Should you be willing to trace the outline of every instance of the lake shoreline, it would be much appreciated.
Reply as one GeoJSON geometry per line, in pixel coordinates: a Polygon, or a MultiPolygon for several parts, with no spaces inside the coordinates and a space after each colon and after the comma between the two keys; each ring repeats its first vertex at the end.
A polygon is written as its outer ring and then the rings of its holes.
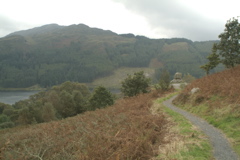
{"type": "Polygon", "coordinates": [[[39,92],[41,91],[35,91],[37,90],[33,91],[34,90],[28,91],[30,90],[26,91],[28,90],[20,91],[21,90],[14,91],[7,90],[3,91],[0,91],[0,103],[3,103],[12,105],[17,102],[23,100],[27,99],[32,95],[37,94],[39,92]]]}
{"type": "Polygon", "coordinates": [[[43,91],[46,89],[34,89],[20,88],[0,88],[0,91],[4,92],[5,91],[43,91]]]}
{"type": "Polygon", "coordinates": [[[0,91],[42,91],[46,90],[46,88],[36,87],[30,87],[28,88],[0,88],[0,91]]]}

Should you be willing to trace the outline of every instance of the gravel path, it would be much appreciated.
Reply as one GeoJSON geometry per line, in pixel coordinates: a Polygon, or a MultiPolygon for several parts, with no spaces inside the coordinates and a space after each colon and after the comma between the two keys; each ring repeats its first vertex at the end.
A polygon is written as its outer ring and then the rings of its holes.
{"type": "Polygon", "coordinates": [[[217,129],[211,125],[206,122],[206,121],[191,114],[179,108],[178,108],[172,104],[172,100],[177,96],[175,96],[170,99],[163,102],[164,105],[168,107],[174,111],[179,113],[186,117],[188,120],[192,122],[192,124],[196,126],[206,134],[209,138],[213,147],[214,152],[214,156],[216,160],[239,160],[239,159],[236,154],[231,147],[229,143],[223,134],[217,129]]]}

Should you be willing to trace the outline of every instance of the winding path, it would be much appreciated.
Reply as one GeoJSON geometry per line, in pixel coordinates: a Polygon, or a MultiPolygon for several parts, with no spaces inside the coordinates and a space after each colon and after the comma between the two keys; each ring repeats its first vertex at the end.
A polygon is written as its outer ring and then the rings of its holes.
{"type": "Polygon", "coordinates": [[[214,158],[217,160],[239,160],[238,156],[236,154],[231,147],[229,143],[223,134],[217,129],[211,125],[206,122],[206,121],[191,114],[177,107],[172,104],[172,100],[177,96],[175,96],[170,99],[163,102],[164,105],[168,107],[174,111],[179,113],[183,115],[185,117],[201,130],[208,136],[211,143],[213,147],[214,153],[214,158]]]}

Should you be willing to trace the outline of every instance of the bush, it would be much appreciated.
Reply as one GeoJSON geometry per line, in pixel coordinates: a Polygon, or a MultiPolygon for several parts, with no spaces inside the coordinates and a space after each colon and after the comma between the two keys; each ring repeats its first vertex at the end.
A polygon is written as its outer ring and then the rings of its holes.
{"type": "Polygon", "coordinates": [[[167,143],[166,136],[169,136],[168,129],[170,124],[164,114],[160,112],[159,114],[154,115],[148,110],[152,105],[151,93],[134,97],[127,98],[119,100],[114,106],[92,112],[89,112],[59,121],[53,121],[48,123],[44,123],[27,127],[21,127],[12,129],[7,132],[0,132],[0,149],[4,148],[3,152],[0,151],[0,157],[3,159],[37,159],[52,160],[108,160],[118,159],[125,160],[140,160],[150,159],[158,154],[159,147],[167,143]]]}
{"type": "Polygon", "coordinates": [[[137,72],[132,76],[133,75],[128,75],[128,77],[120,84],[122,84],[121,91],[124,95],[125,96],[130,97],[135,96],[141,93],[147,93],[148,91],[149,85],[150,83],[150,79],[145,76],[143,71],[139,71],[141,72],[137,72]]]}
{"type": "Polygon", "coordinates": [[[0,114],[0,129],[9,128],[13,127],[15,124],[12,122],[11,122],[10,118],[6,115],[2,114],[1,116],[0,114]]]}
{"type": "Polygon", "coordinates": [[[9,121],[9,117],[6,115],[2,114],[1,116],[0,114],[0,123],[3,123],[9,121]]]}
{"type": "Polygon", "coordinates": [[[90,99],[90,106],[91,110],[95,110],[97,108],[101,108],[112,105],[114,104],[114,100],[113,96],[105,87],[101,86],[100,86],[96,88],[91,98],[90,99]]]}
{"type": "Polygon", "coordinates": [[[186,104],[189,99],[190,95],[191,94],[183,92],[181,93],[175,98],[173,102],[176,103],[178,103],[182,105],[186,104]]]}
{"type": "Polygon", "coordinates": [[[16,125],[12,122],[5,122],[0,124],[0,129],[11,128],[15,126],[16,125]]]}
{"type": "Polygon", "coordinates": [[[37,123],[48,122],[57,119],[65,118],[77,115],[78,114],[87,111],[88,102],[91,94],[87,86],[83,84],[68,81],[60,85],[55,86],[50,89],[46,91],[40,92],[34,95],[30,96],[30,99],[20,101],[14,104],[13,106],[16,110],[5,109],[3,112],[12,117],[14,122],[18,121],[19,124],[31,124],[37,122],[37,123]],[[18,110],[18,112],[15,111],[18,110]]]}
{"type": "Polygon", "coordinates": [[[168,90],[170,83],[170,75],[168,71],[167,70],[163,70],[163,72],[161,74],[159,84],[160,88],[165,91],[168,90]]]}

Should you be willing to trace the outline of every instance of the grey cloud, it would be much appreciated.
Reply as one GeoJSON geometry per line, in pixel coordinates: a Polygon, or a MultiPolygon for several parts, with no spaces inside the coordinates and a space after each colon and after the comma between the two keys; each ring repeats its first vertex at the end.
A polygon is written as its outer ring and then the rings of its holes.
{"type": "Polygon", "coordinates": [[[158,31],[159,33],[166,34],[170,37],[182,37],[190,39],[195,41],[208,40],[217,40],[218,36],[223,30],[224,26],[223,22],[210,19],[199,14],[181,4],[180,0],[171,0],[167,1],[163,0],[113,0],[113,1],[121,3],[129,10],[139,15],[144,16],[153,29],[158,31]]]}
{"type": "Polygon", "coordinates": [[[33,27],[33,25],[30,25],[23,22],[19,22],[0,15],[0,38],[5,36],[13,32],[20,30],[27,29],[33,27]]]}
{"type": "Polygon", "coordinates": [[[14,21],[9,19],[5,17],[0,15],[0,25],[1,23],[0,30],[0,37],[2,37],[12,32],[17,30],[17,28],[19,27],[15,26],[15,22],[14,21]]]}

